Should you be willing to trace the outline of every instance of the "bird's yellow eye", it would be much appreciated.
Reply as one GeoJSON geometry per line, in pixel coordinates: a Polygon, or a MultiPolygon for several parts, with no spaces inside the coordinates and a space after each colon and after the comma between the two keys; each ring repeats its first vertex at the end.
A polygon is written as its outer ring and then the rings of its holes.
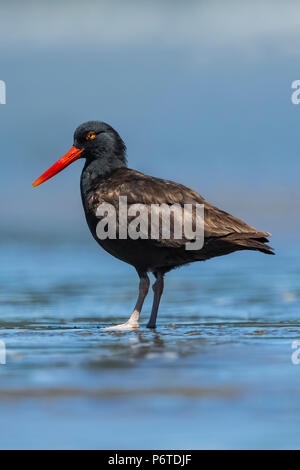
{"type": "Polygon", "coordinates": [[[95,132],[88,132],[86,135],[86,140],[91,140],[95,139],[96,135],[95,132]]]}

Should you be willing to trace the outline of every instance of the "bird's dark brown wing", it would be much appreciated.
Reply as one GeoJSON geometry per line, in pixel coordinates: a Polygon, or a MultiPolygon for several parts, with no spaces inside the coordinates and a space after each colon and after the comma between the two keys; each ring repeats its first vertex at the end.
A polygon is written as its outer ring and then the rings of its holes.
{"type": "MultiPolygon", "coordinates": [[[[259,231],[241,220],[219,209],[211,204],[196,192],[189,188],[175,182],[149,176],[131,169],[123,168],[118,170],[95,187],[92,192],[93,204],[95,208],[102,202],[106,202],[118,207],[119,196],[126,196],[128,206],[135,204],[143,204],[150,208],[151,204],[167,204],[169,205],[178,204],[183,207],[184,204],[204,204],[204,234],[205,240],[228,237],[228,240],[241,240],[243,245],[243,239],[261,239],[262,244],[266,241],[266,237],[271,235],[267,232],[259,231]]],[[[171,235],[170,240],[161,239],[154,241],[159,245],[166,247],[181,247],[188,241],[184,238],[180,239],[173,239],[171,235]]]]}

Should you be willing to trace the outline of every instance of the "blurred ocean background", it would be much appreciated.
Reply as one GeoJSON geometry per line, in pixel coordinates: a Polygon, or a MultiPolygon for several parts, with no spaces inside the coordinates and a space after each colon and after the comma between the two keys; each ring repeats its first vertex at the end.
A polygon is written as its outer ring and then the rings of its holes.
{"type": "MultiPolygon", "coordinates": [[[[291,104],[292,82],[299,78],[300,34],[300,4],[295,1],[136,1],[11,1],[0,2],[0,77],[7,85],[7,105],[0,105],[1,176],[0,195],[0,338],[7,346],[7,365],[0,365],[0,448],[299,448],[300,409],[299,404],[300,367],[291,363],[292,343],[300,337],[299,174],[299,138],[300,106],[291,104]],[[134,306],[138,282],[132,268],[110,257],[95,244],[85,223],[79,191],[80,161],[34,191],[30,184],[72,146],[74,129],[84,120],[104,120],[116,128],[127,144],[129,166],[150,174],[178,181],[195,189],[213,203],[263,230],[271,231],[276,258],[256,253],[239,253],[178,270],[167,276],[166,287],[160,310],[157,330],[126,333],[103,332],[100,327],[125,321],[134,306]]],[[[142,323],[146,325],[152,300],[150,294],[143,311],[142,323]]]]}

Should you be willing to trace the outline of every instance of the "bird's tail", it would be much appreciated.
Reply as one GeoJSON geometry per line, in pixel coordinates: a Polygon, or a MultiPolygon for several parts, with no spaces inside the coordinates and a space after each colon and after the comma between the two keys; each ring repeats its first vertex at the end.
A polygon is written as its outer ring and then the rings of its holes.
{"type": "Polygon", "coordinates": [[[226,237],[227,242],[234,243],[232,244],[237,245],[242,249],[251,250],[255,250],[260,251],[264,253],[274,255],[274,250],[269,244],[268,246],[269,241],[267,237],[271,236],[271,234],[267,232],[257,232],[253,233],[237,233],[231,234],[226,237]]]}

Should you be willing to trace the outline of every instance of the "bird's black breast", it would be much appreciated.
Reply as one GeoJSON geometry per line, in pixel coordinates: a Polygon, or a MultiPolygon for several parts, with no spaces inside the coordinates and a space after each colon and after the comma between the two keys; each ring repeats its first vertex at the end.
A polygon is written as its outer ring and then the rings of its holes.
{"type": "MultiPolygon", "coordinates": [[[[103,176],[94,176],[89,169],[89,175],[83,173],[81,180],[81,193],[86,219],[91,232],[96,241],[108,252],[117,258],[134,266],[137,270],[144,271],[154,271],[164,265],[174,264],[176,257],[168,261],[170,255],[167,247],[159,247],[155,245],[151,239],[140,239],[134,240],[128,237],[124,240],[118,238],[118,232],[116,239],[99,239],[97,235],[97,226],[100,217],[96,215],[98,207],[103,203],[110,204],[116,209],[117,221],[117,233],[118,231],[118,222],[119,196],[126,196],[129,205],[136,203],[145,203],[145,175],[136,171],[126,168],[116,170],[109,175],[103,176]]],[[[147,197],[151,199],[151,195],[148,189],[147,197]]]]}

